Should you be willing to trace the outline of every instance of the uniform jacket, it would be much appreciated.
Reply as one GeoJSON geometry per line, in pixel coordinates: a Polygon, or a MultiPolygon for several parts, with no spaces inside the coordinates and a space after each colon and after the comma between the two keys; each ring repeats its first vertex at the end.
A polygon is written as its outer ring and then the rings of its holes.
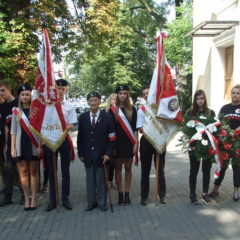
{"type": "Polygon", "coordinates": [[[78,154],[79,158],[84,156],[84,162],[86,167],[96,166],[101,168],[103,165],[103,156],[105,155],[112,156],[113,150],[115,147],[115,133],[114,122],[111,115],[105,112],[106,111],[101,111],[98,118],[94,130],[91,125],[90,112],[83,113],[79,118],[78,134],[77,141],[78,154]]]}

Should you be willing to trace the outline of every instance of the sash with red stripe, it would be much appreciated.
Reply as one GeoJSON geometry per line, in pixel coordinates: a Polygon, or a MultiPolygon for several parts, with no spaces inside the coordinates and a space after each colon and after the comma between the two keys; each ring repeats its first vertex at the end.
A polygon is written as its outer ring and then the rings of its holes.
{"type": "Polygon", "coordinates": [[[11,115],[10,115],[6,117],[6,123],[9,123],[11,121],[12,117],[11,115]]]}
{"type": "MultiPolygon", "coordinates": [[[[21,115],[22,115],[20,119],[19,118],[19,122],[22,127],[26,133],[29,137],[32,142],[35,146],[37,149],[39,146],[39,144],[36,138],[33,134],[29,129],[29,126],[30,124],[28,119],[22,110],[21,115]]],[[[13,114],[17,117],[18,117],[19,111],[19,109],[15,107],[12,110],[13,114]]]]}
{"type": "Polygon", "coordinates": [[[143,111],[144,115],[146,113],[146,109],[144,105],[143,105],[139,108],[143,111]]]}
{"type": "MultiPolygon", "coordinates": [[[[120,107],[119,110],[119,114],[117,115],[117,119],[122,128],[132,143],[134,146],[135,144],[135,136],[133,131],[125,115],[121,109],[120,107]]],[[[138,165],[138,148],[135,155],[135,165],[138,165]]],[[[116,110],[117,109],[113,106],[111,106],[111,109],[114,114],[115,114],[116,110]]]]}

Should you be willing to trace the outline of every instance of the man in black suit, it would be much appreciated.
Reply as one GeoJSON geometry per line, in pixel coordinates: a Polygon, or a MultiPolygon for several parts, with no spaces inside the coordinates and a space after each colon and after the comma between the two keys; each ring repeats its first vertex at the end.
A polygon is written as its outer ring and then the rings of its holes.
{"type": "Polygon", "coordinates": [[[101,102],[101,96],[96,92],[90,92],[87,96],[87,100],[90,107],[90,111],[82,114],[79,119],[79,123],[77,143],[79,160],[85,163],[86,177],[87,199],[88,205],[85,211],[89,211],[93,209],[97,206],[97,199],[101,211],[107,211],[106,202],[106,195],[107,195],[103,164],[110,160],[115,144],[116,137],[115,135],[114,122],[111,116],[107,113],[103,111],[100,111],[99,106],[101,102]]]}

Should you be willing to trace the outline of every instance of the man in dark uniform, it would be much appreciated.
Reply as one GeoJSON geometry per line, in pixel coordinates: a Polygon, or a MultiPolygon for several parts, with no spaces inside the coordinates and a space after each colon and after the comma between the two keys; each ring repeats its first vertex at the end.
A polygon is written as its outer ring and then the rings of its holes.
{"type": "MultiPolygon", "coordinates": [[[[66,138],[62,144],[57,151],[60,153],[61,162],[62,180],[62,202],[64,207],[68,210],[72,210],[72,206],[68,198],[70,193],[70,169],[69,171],[72,149],[70,141],[66,138]]],[[[65,95],[67,91],[68,82],[63,79],[57,79],[56,82],[58,90],[58,94],[61,104],[64,117],[66,124],[66,128],[70,131],[73,127],[73,123],[77,123],[77,119],[75,109],[72,103],[64,99],[65,95]]],[[[45,211],[50,211],[56,208],[56,197],[55,186],[54,175],[52,155],[52,151],[48,147],[44,145],[44,151],[48,168],[49,179],[50,191],[50,202],[47,207],[45,211]]]]}
{"type": "MultiPolygon", "coordinates": [[[[240,84],[237,84],[232,88],[231,93],[231,97],[232,99],[231,103],[224,105],[221,109],[219,113],[219,117],[221,118],[222,117],[229,120],[229,124],[231,129],[236,129],[240,131],[240,84]]],[[[233,195],[232,197],[234,201],[238,201],[240,198],[239,192],[240,182],[240,165],[238,164],[232,164],[233,176],[234,190],[233,195]]],[[[225,174],[225,172],[228,166],[227,165],[221,169],[219,178],[215,180],[213,189],[209,196],[213,198],[219,195],[219,188],[224,178],[225,174]]]]}
{"type": "Polygon", "coordinates": [[[12,95],[10,85],[6,82],[1,82],[0,85],[0,93],[2,97],[5,101],[2,106],[3,116],[5,123],[5,127],[7,130],[6,141],[7,145],[6,152],[6,165],[4,170],[5,178],[4,198],[0,201],[0,207],[2,207],[12,203],[12,195],[14,179],[14,174],[16,174],[16,164],[14,160],[11,156],[11,137],[10,132],[11,128],[12,108],[18,106],[18,100],[12,95]]]}
{"type": "MultiPolygon", "coordinates": [[[[156,160],[156,151],[154,148],[142,134],[142,136],[140,140],[140,149],[141,171],[141,205],[146,206],[149,192],[149,177],[151,169],[152,159],[154,156],[154,163],[156,160]]],[[[158,185],[159,187],[158,192],[161,204],[165,204],[166,203],[165,198],[166,193],[165,172],[164,174],[165,161],[166,149],[161,155],[160,153],[159,164],[159,174],[158,185]]],[[[144,104],[143,106],[139,108],[137,115],[137,129],[138,129],[141,134],[143,130],[142,130],[144,122],[145,113],[145,109],[144,104]]],[[[144,88],[142,92],[142,96],[146,101],[148,96],[149,88],[144,88]]]]}
{"type": "Polygon", "coordinates": [[[85,211],[90,211],[97,206],[97,199],[101,211],[107,211],[106,202],[106,185],[103,164],[110,160],[113,150],[115,146],[115,139],[116,139],[113,119],[109,114],[104,111],[100,111],[99,106],[101,102],[101,96],[96,92],[92,92],[87,95],[87,100],[90,107],[90,112],[87,112],[81,115],[79,119],[79,123],[77,143],[79,159],[85,164],[86,176],[87,199],[88,205],[85,211]]]}

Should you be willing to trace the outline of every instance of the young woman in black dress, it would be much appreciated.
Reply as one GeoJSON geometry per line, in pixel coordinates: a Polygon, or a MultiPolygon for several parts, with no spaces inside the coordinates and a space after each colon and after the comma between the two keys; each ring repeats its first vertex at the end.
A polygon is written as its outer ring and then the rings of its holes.
{"type": "Polygon", "coordinates": [[[119,205],[127,205],[131,204],[129,193],[131,183],[132,173],[132,167],[133,157],[137,150],[138,142],[138,135],[136,127],[137,113],[135,108],[131,105],[130,100],[129,89],[127,85],[122,85],[117,87],[116,91],[117,95],[115,113],[114,112],[116,123],[116,135],[117,139],[116,144],[116,150],[115,171],[115,175],[117,187],[119,198],[119,205]],[[119,121],[119,112],[122,111],[126,118],[133,133],[133,137],[135,141],[135,144],[133,144],[123,127],[119,121]],[[122,183],[122,169],[123,165],[125,169],[125,196],[123,196],[122,183]]]}
{"type": "Polygon", "coordinates": [[[31,90],[30,86],[26,85],[22,85],[18,91],[19,98],[18,113],[12,115],[11,132],[11,153],[12,157],[16,159],[17,165],[19,172],[25,198],[24,210],[35,210],[37,206],[37,193],[39,185],[39,157],[40,149],[36,148],[26,131],[22,126],[20,122],[25,116],[28,120],[30,115],[31,94],[31,90]],[[30,199],[30,185],[31,187],[31,202],[30,199]]]}

